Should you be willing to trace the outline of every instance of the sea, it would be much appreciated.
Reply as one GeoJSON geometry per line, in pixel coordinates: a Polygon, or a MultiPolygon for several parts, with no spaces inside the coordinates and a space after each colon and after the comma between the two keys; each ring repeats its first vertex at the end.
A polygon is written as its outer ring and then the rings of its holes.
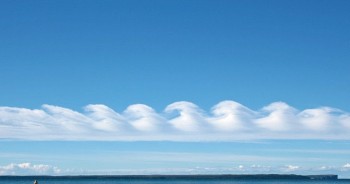
{"type": "Polygon", "coordinates": [[[0,177],[0,184],[33,184],[34,180],[38,180],[38,184],[350,184],[350,179],[324,180],[292,180],[278,179],[250,180],[242,179],[244,180],[216,179],[161,179],[151,179],[129,178],[108,178],[92,177],[88,178],[84,177],[76,177],[72,178],[66,177],[53,177],[55,178],[36,177],[0,177]]]}

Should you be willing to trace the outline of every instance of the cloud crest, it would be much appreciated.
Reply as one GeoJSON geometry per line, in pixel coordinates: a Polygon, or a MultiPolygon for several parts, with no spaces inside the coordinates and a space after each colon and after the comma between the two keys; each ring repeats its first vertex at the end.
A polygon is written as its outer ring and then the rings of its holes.
{"type": "Polygon", "coordinates": [[[283,102],[275,102],[257,110],[253,110],[235,101],[223,101],[212,107],[210,111],[206,112],[195,104],[185,101],[180,101],[168,105],[163,112],[156,112],[153,108],[143,104],[133,104],[120,113],[102,104],[92,104],[85,106],[83,112],[78,112],[67,108],[44,104],[40,109],[32,109],[13,107],[0,107],[0,139],[48,140],[117,140],[121,141],[138,140],[202,141],[225,141],[259,139],[335,139],[350,140],[350,113],[335,108],[327,107],[299,110],[283,102]]]}

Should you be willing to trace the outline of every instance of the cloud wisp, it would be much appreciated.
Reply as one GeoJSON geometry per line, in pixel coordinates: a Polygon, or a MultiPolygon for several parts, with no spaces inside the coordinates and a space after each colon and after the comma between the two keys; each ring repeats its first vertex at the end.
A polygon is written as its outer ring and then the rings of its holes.
{"type": "Polygon", "coordinates": [[[1,166],[0,164],[0,175],[24,175],[22,176],[31,175],[54,175],[58,176],[63,175],[106,175],[106,173],[109,175],[119,175],[142,174],[211,174],[227,174],[231,173],[242,174],[254,174],[258,173],[265,174],[273,173],[288,174],[320,174],[339,173],[340,176],[348,176],[350,169],[347,168],[348,163],[343,166],[337,166],[305,167],[294,165],[278,165],[274,166],[260,165],[252,164],[254,165],[234,165],[227,167],[188,167],[164,168],[132,169],[106,169],[98,170],[70,169],[61,169],[57,167],[49,165],[43,164],[34,164],[27,162],[23,163],[12,163],[7,165],[1,166]]]}
{"type": "Polygon", "coordinates": [[[18,163],[20,164],[12,163],[4,166],[0,166],[0,175],[39,175],[37,174],[44,175],[42,174],[48,175],[46,174],[53,175],[57,175],[61,173],[61,169],[58,168],[50,165],[42,164],[34,164],[27,162],[25,163],[18,163]]]}
{"type": "Polygon", "coordinates": [[[169,104],[162,112],[157,112],[152,108],[143,104],[133,104],[120,113],[104,105],[98,104],[92,104],[85,106],[83,112],[78,112],[67,108],[50,105],[44,105],[39,109],[32,109],[13,107],[0,107],[0,139],[39,140],[109,140],[128,141],[133,140],[137,141],[156,140],[185,141],[223,141],[265,139],[333,139],[350,140],[350,113],[335,108],[327,107],[299,110],[283,102],[275,102],[255,111],[235,101],[223,101],[214,106],[207,112],[191,102],[182,101],[169,104]]]}

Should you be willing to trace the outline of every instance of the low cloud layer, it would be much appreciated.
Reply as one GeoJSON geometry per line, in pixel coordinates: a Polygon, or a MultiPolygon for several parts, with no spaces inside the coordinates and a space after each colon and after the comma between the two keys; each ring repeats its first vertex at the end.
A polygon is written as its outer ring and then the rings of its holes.
{"type": "Polygon", "coordinates": [[[191,102],[182,101],[170,104],[161,112],[157,112],[152,108],[143,104],[135,104],[128,107],[122,112],[117,112],[107,106],[99,104],[86,105],[81,113],[67,108],[50,105],[44,105],[39,109],[32,109],[13,107],[0,107],[0,139],[39,140],[118,140],[122,141],[139,140],[203,141],[223,141],[265,139],[333,139],[350,140],[350,113],[335,108],[327,107],[299,110],[283,102],[275,102],[257,110],[253,110],[234,101],[223,101],[212,107],[210,111],[205,111],[191,102]]]}
{"type": "Polygon", "coordinates": [[[58,168],[53,166],[42,164],[21,163],[18,164],[12,163],[4,166],[0,166],[0,175],[57,175],[61,173],[61,170],[58,168]]]}
{"type": "Polygon", "coordinates": [[[0,176],[3,175],[92,175],[90,174],[97,175],[107,175],[105,174],[114,175],[146,174],[229,174],[233,173],[240,174],[254,174],[258,173],[263,174],[275,173],[284,174],[322,174],[337,173],[341,177],[348,177],[350,173],[349,172],[350,170],[348,166],[350,164],[346,164],[343,166],[332,166],[310,167],[305,167],[293,165],[272,166],[260,165],[233,165],[230,167],[200,167],[178,168],[161,168],[139,169],[120,169],[98,170],[67,169],[62,170],[57,167],[49,165],[43,164],[21,163],[12,163],[7,165],[1,166],[0,164],[0,176]]]}

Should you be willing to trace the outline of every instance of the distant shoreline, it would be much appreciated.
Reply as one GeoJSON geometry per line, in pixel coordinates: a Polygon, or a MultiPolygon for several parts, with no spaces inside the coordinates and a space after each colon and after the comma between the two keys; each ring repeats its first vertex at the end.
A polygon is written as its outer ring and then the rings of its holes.
{"type": "Polygon", "coordinates": [[[194,175],[64,175],[60,176],[42,175],[32,176],[34,175],[28,176],[18,176],[12,175],[0,176],[0,179],[16,179],[20,178],[25,179],[119,179],[138,180],[140,179],[145,180],[149,179],[150,180],[158,180],[156,179],[162,180],[166,179],[167,180],[275,180],[273,179],[280,180],[338,180],[338,175],[331,174],[323,175],[306,175],[284,174],[198,174],[194,175]]]}

